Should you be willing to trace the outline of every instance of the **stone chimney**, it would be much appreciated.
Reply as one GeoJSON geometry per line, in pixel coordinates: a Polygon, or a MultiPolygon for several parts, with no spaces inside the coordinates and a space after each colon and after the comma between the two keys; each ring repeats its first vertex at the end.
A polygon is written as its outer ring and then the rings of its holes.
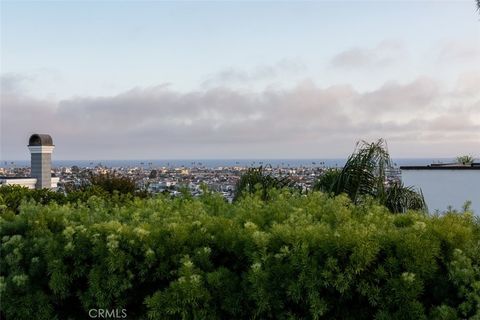
{"type": "Polygon", "coordinates": [[[36,185],[36,189],[51,188],[51,155],[54,148],[53,141],[50,135],[46,134],[33,134],[30,138],[28,147],[30,151],[31,155],[31,177],[37,179],[36,185]]]}

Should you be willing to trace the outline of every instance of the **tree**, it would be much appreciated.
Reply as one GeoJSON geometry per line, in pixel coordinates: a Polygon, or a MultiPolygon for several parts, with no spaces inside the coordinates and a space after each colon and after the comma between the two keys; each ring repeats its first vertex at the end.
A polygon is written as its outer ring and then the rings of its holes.
{"type": "Polygon", "coordinates": [[[154,169],[152,170],[151,171],[149,175],[149,179],[156,179],[158,175],[158,171],[154,169]]]}
{"type": "Polygon", "coordinates": [[[356,204],[363,202],[366,197],[371,197],[376,199],[382,204],[388,207],[394,213],[403,212],[410,209],[421,210],[426,210],[426,204],[421,192],[417,192],[411,187],[405,187],[401,182],[388,182],[388,172],[393,166],[388,151],[386,143],[382,138],[376,142],[370,143],[363,141],[357,143],[356,148],[352,155],[348,158],[346,163],[342,170],[338,172],[331,172],[319,180],[316,185],[319,190],[330,192],[336,195],[344,193],[356,204]]]}
{"type": "Polygon", "coordinates": [[[91,185],[100,187],[108,193],[112,193],[116,191],[122,194],[128,194],[126,193],[134,194],[137,188],[134,180],[128,177],[121,176],[114,174],[107,173],[103,174],[91,175],[89,181],[91,185]]]}
{"type": "Polygon", "coordinates": [[[364,141],[357,142],[356,149],[352,155],[348,158],[346,163],[338,177],[334,182],[332,189],[336,194],[346,193],[351,198],[354,203],[358,203],[361,197],[366,195],[377,196],[385,194],[386,182],[386,170],[391,167],[391,163],[390,158],[385,141],[381,139],[374,143],[368,143],[364,141]]]}
{"type": "Polygon", "coordinates": [[[336,168],[330,168],[323,172],[323,173],[320,177],[314,184],[313,189],[317,191],[321,191],[326,193],[330,193],[333,192],[332,188],[334,187],[334,183],[338,178],[341,172],[342,171],[336,168]]]}
{"type": "Polygon", "coordinates": [[[271,189],[279,189],[287,187],[294,187],[294,182],[288,176],[282,177],[275,177],[270,174],[266,173],[265,168],[262,166],[255,168],[249,168],[246,173],[242,174],[239,181],[237,182],[235,190],[234,201],[238,200],[244,193],[248,193],[253,194],[257,192],[261,192],[261,196],[263,200],[268,200],[268,191],[271,189]]]}
{"type": "Polygon", "coordinates": [[[465,165],[470,165],[474,162],[474,158],[472,156],[468,155],[464,155],[462,156],[458,156],[456,159],[457,163],[465,165]]]}
{"type": "Polygon", "coordinates": [[[408,209],[413,210],[426,210],[427,207],[421,190],[417,192],[410,186],[407,187],[400,183],[397,182],[390,185],[386,190],[386,194],[384,204],[391,212],[404,212],[408,209]]]}

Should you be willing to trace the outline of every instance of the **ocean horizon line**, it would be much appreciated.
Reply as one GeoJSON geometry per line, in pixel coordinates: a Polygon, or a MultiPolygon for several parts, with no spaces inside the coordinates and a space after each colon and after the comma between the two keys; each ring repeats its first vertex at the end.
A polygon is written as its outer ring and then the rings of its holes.
{"type": "MultiPolygon", "coordinates": [[[[281,158],[283,157],[267,158],[254,157],[250,158],[237,158],[233,157],[229,158],[224,158],[220,157],[218,158],[145,158],[123,159],[101,159],[103,158],[95,159],[52,159],[52,161],[188,161],[193,160],[197,161],[202,160],[225,160],[229,161],[238,160],[242,161],[251,160],[334,160],[345,159],[345,157],[327,157],[323,158],[319,157],[315,157],[281,158]]],[[[456,156],[447,157],[449,156],[436,157],[392,157],[390,158],[398,160],[405,159],[437,159],[441,160],[450,159],[453,161],[456,157],[456,156]]],[[[26,158],[22,159],[0,159],[0,163],[3,162],[9,162],[26,161],[30,161],[30,158],[26,158]]]]}
{"type": "MultiPolygon", "coordinates": [[[[344,165],[347,158],[229,158],[193,159],[110,159],[67,160],[57,159],[52,160],[53,167],[70,167],[75,165],[82,167],[104,166],[109,167],[194,167],[232,167],[239,166],[244,167],[267,166],[306,167],[316,166],[317,167],[339,167],[344,165]]],[[[422,165],[426,165],[434,163],[442,163],[454,161],[455,157],[425,157],[423,158],[391,158],[394,166],[422,165]]],[[[0,167],[30,167],[30,159],[23,159],[21,160],[0,160],[0,167]]]]}

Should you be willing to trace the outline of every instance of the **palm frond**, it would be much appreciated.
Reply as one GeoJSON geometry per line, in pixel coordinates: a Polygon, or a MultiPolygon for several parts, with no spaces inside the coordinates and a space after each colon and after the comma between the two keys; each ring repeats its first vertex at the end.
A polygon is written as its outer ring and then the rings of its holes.
{"type": "Polygon", "coordinates": [[[385,141],[381,139],[376,142],[370,143],[364,141],[358,142],[354,153],[349,157],[338,178],[333,188],[334,194],[347,193],[353,202],[357,203],[360,196],[370,195],[373,196],[384,193],[387,169],[391,167],[391,162],[385,141]]]}
{"type": "Polygon", "coordinates": [[[328,173],[317,182],[317,190],[331,192],[336,195],[345,193],[349,196],[353,203],[359,204],[367,197],[372,197],[395,213],[404,212],[408,210],[426,210],[426,204],[422,193],[415,190],[411,187],[405,187],[399,182],[389,182],[388,177],[388,171],[393,168],[386,142],[382,139],[372,143],[364,141],[357,142],[354,152],[347,160],[345,165],[342,170],[335,173],[328,173]]]}
{"type": "Polygon", "coordinates": [[[421,190],[417,191],[411,186],[406,187],[401,183],[394,183],[387,189],[386,196],[383,202],[388,209],[394,213],[403,213],[409,210],[427,211],[428,210],[423,194],[421,190]]]}

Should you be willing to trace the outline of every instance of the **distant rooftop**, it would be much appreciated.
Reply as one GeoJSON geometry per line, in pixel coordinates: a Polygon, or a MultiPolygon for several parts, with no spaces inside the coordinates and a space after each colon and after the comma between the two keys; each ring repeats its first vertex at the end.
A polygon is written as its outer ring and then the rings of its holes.
{"type": "MultiPolygon", "coordinates": [[[[7,180],[16,179],[36,179],[30,176],[0,176],[0,180],[4,180],[9,179],[7,180]]],[[[57,177],[53,172],[51,175],[52,178],[56,178],[57,177]]]]}
{"type": "Polygon", "coordinates": [[[400,169],[403,170],[480,170],[480,163],[473,163],[469,165],[465,165],[456,163],[447,163],[443,164],[432,164],[425,166],[401,166],[400,169]]]}
{"type": "Polygon", "coordinates": [[[35,179],[31,177],[25,177],[15,176],[11,177],[7,176],[0,176],[0,180],[6,180],[21,179],[35,179]]]}

